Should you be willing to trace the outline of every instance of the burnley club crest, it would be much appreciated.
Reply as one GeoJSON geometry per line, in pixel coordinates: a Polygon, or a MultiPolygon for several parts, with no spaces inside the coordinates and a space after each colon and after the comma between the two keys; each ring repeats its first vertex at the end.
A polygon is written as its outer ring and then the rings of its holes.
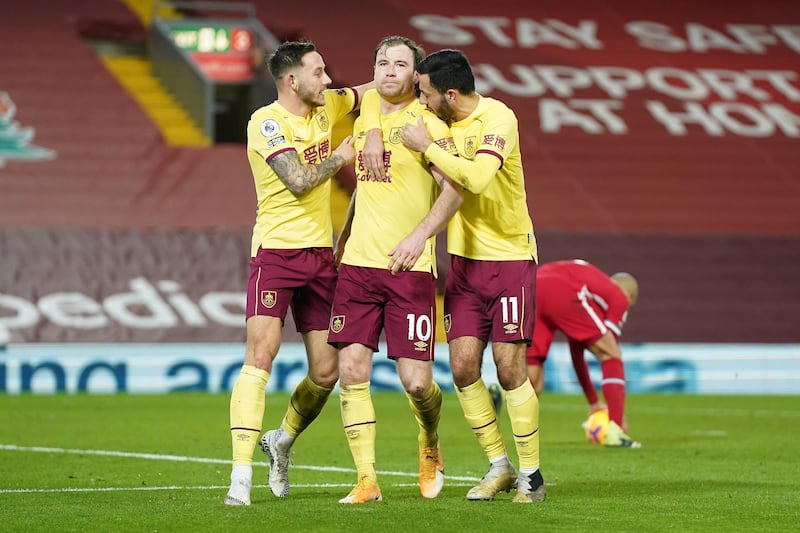
{"type": "Polygon", "coordinates": [[[261,303],[267,308],[272,308],[275,306],[277,299],[277,295],[276,291],[265,290],[261,292],[261,303]]]}
{"type": "Polygon", "coordinates": [[[332,316],[331,321],[330,330],[334,333],[338,333],[342,331],[344,327],[345,323],[345,316],[343,315],[332,316]]]}

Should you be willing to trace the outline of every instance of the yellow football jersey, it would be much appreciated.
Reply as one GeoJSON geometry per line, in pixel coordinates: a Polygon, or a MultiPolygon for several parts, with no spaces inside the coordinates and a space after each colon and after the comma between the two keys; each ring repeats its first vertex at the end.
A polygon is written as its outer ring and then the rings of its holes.
{"type": "Polygon", "coordinates": [[[498,170],[485,189],[478,195],[465,189],[463,204],[448,225],[448,253],[478,260],[512,260],[537,259],[537,251],[532,222],[528,210],[519,141],[518,123],[514,112],[500,101],[482,96],[475,110],[463,120],[450,124],[450,131],[460,158],[473,160],[477,157],[492,157],[497,159],[498,170]]]}
{"type": "Polygon", "coordinates": [[[331,247],[333,233],[330,208],[330,180],[303,194],[296,194],[289,190],[268,164],[272,158],[287,151],[296,151],[302,164],[318,164],[328,158],[335,147],[331,145],[331,137],[334,124],[354,110],[357,97],[353,89],[330,89],[325,92],[325,105],[313,109],[309,115],[304,117],[292,114],[276,101],[255,111],[250,118],[247,129],[247,154],[255,183],[257,199],[257,214],[252,239],[251,256],[255,256],[259,248],[294,249],[314,247],[331,247]]]}
{"type": "MultiPolygon", "coordinates": [[[[418,225],[429,212],[441,189],[431,175],[429,162],[424,155],[406,148],[400,140],[400,133],[404,124],[416,124],[418,117],[422,116],[429,133],[436,142],[452,153],[456,153],[447,126],[415,99],[412,103],[400,110],[381,116],[380,121],[385,149],[386,178],[367,177],[361,154],[365,141],[365,121],[361,118],[356,120],[354,131],[357,155],[355,165],[356,181],[356,199],[354,217],[342,260],[344,264],[363,267],[386,268],[389,261],[389,252],[418,225]]],[[[432,272],[436,276],[435,253],[435,237],[431,237],[426,244],[425,250],[412,270],[432,272]]]]}

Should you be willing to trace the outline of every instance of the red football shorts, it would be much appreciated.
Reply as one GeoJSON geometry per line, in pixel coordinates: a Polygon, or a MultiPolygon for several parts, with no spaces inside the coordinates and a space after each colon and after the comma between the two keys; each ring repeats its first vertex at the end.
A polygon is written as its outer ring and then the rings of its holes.
{"type": "Polygon", "coordinates": [[[482,261],[453,256],[446,283],[444,305],[444,325],[448,341],[465,336],[477,337],[485,342],[505,342],[530,341],[533,333],[535,305],[536,263],[532,260],[496,261],[482,261]]]}
{"type": "Polygon", "coordinates": [[[331,313],[328,342],[335,346],[351,343],[361,343],[377,352],[380,334],[384,329],[389,359],[406,358],[426,361],[433,360],[435,339],[435,281],[431,273],[409,271],[392,275],[389,270],[383,269],[341,265],[331,313]]]}
{"type": "Polygon", "coordinates": [[[585,291],[576,291],[559,282],[539,285],[538,303],[533,341],[527,352],[527,364],[534,364],[545,360],[557,330],[562,331],[567,338],[588,348],[598,341],[608,330],[603,324],[604,313],[585,291]]]}
{"type": "Polygon", "coordinates": [[[246,318],[253,316],[271,316],[284,320],[290,305],[298,332],[327,329],[330,317],[330,306],[335,289],[337,273],[331,248],[310,248],[306,249],[259,249],[258,254],[249,261],[251,268],[247,291],[246,318]]]}

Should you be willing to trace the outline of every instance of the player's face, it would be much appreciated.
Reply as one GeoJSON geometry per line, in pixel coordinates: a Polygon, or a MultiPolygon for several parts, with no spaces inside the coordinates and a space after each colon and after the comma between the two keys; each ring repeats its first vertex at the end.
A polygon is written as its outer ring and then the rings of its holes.
{"type": "Polygon", "coordinates": [[[378,93],[389,102],[396,102],[413,97],[417,76],[414,69],[414,53],[406,45],[400,44],[389,47],[384,47],[378,52],[374,69],[374,78],[378,93]]]}
{"type": "Polygon", "coordinates": [[[307,105],[312,107],[325,105],[325,97],[324,92],[330,85],[332,81],[325,71],[325,65],[321,55],[316,50],[308,53],[303,57],[301,69],[297,72],[296,79],[296,91],[299,98],[307,105]]]}
{"type": "Polygon", "coordinates": [[[447,100],[446,95],[440,93],[430,85],[430,76],[426,74],[422,74],[418,76],[420,94],[419,96],[420,102],[441,119],[446,122],[450,122],[453,118],[454,112],[447,100]]]}

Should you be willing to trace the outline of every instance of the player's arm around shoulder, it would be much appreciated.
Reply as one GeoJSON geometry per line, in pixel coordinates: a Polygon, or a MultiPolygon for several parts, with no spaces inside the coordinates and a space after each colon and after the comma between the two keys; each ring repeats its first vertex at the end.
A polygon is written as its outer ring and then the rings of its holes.
{"type": "Polygon", "coordinates": [[[368,91],[374,90],[376,85],[373,79],[369,82],[355,86],[353,89],[355,92],[356,97],[355,110],[360,109],[364,100],[364,98],[368,91]]]}
{"type": "MultiPolygon", "coordinates": [[[[445,122],[429,111],[423,109],[420,115],[421,123],[425,128],[433,143],[441,147],[451,155],[458,157],[458,151],[455,145],[450,129],[445,122]]],[[[438,167],[423,154],[423,157],[431,167],[432,174],[435,180],[444,193],[446,188],[449,194],[456,198],[459,207],[463,200],[463,194],[464,188],[449,176],[442,169],[438,167]]]]}
{"type": "Polygon", "coordinates": [[[475,194],[481,194],[489,185],[499,169],[501,162],[498,158],[489,154],[477,153],[470,159],[461,155],[448,126],[430,112],[426,112],[420,118],[416,127],[404,126],[403,141],[406,146],[416,147],[422,150],[426,159],[437,167],[455,183],[475,194]],[[448,129],[441,136],[432,130],[438,128],[437,121],[448,129]],[[427,139],[427,143],[423,142],[423,134],[427,139]],[[427,128],[428,132],[423,132],[421,128],[427,128]]]}
{"type": "Polygon", "coordinates": [[[385,148],[381,121],[380,96],[374,88],[366,91],[363,95],[359,119],[362,128],[365,134],[365,140],[362,150],[362,160],[367,175],[383,179],[386,173],[385,162],[385,148]]]}
{"type": "MultiPolygon", "coordinates": [[[[424,127],[424,133],[429,142],[436,144],[452,155],[459,155],[454,142],[452,134],[448,125],[434,114],[423,107],[419,113],[419,118],[417,122],[417,127],[424,127]]],[[[424,156],[424,150],[421,150],[424,156]]]]}
{"type": "MultiPolygon", "coordinates": [[[[442,148],[453,156],[458,157],[458,151],[455,145],[450,129],[447,124],[431,112],[423,109],[420,115],[421,120],[417,124],[424,126],[433,143],[442,148]]],[[[451,206],[453,215],[463,202],[463,195],[464,187],[455,181],[423,154],[423,158],[430,165],[433,178],[441,189],[440,197],[450,198],[446,203],[451,206]]]]}
{"type": "Polygon", "coordinates": [[[365,93],[374,88],[374,82],[371,81],[367,83],[349,87],[339,88],[329,88],[325,90],[325,106],[332,114],[335,123],[341,116],[358,111],[362,104],[365,93]]]}

